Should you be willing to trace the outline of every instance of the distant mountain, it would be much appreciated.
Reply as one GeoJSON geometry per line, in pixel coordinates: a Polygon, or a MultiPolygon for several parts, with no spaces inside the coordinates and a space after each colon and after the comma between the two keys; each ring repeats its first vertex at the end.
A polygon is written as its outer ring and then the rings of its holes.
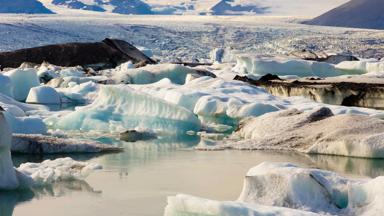
{"type": "Polygon", "coordinates": [[[0,0],[0,13],[24,13],[33,14],[37,13],[48,14],[54,13],[52,11],[48,9],[40,2],[36,0],[0,0]]]}
{"type": "Polygon", "coordinates": [[[125,14],[141,14],[145,15],[150,14],[175,15],[266,15],[289,16],[312,16],[322,13],[349,0],[256,0],[0,0],[0,12],[5,13],[56,13],[63,14],[68,13],[72,14],[77,12],[69,9],[125,14]]]}
{"type": "Polygon", "coordinates": [[[305,22],[306,24],[319,25],[329,26],[350,27],[361,28],[380,29],[384,29],[384,0],[352,0],[324,14],[309,21],[305,22]]]}
{"type": "Polygon", "coordinates": [[[235,15],[256,14],[261,14],[265,13],[268,9],[268,7],[260,7],[255,4],[249,3],[251,2],[247,2],[236,0],[220,0],[213,6],[209,9],[210,13],[214,15],[235,15]]]}
{"type": "Polygon", "coordinates": [[[54,0],[50,3],[58,6],[62,6],[73,9],[78,9],[94,11],[103,12],[109,12],[123,14],[153,14],[150,6],[144,2],[140,0],[54,0]]]}

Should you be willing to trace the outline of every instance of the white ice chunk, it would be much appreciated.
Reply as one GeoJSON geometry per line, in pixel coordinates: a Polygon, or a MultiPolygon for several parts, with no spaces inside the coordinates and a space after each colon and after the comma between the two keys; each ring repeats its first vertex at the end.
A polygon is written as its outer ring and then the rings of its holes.
{"type": "Polygon", "coordinates": [[[14,99],[15,99],[19,101],[25,101],[31,88],[35,87],[40,85],[39,79],[37,75],[37,71],[35,69],[31,68],[20,68],[5,72],[7,73],[3,73],[10,78],[12,82],[12,92],[14,99]]]}
{"type": "Polygon", "coordinates": [[[33,179],[33,186],[45,185],[60,181],[81,180],[88,176],[93,170],[101,169],[102,167],[98,164],[83,162],[78,162],[68,157],[66,158],[61,158],[54,160],[47,160],[40,163],[25,163],[20,165],[17,169],[20,173],[33,179]]]}
{"type": "Polygon", "coordinates": [[[28,96],[26,100],[27,103],[46,104],[61,104],[61,98],[59,94],[54,88],[47,86],[38,86],[30,89],[28,96]]]}
{"type": "Polygon", "coordinates": [[[152,83],[156,82],[164,78],[168,78],[174,83],[178,84],[182,84],[185,82],[187,74],[194,74],[197,72],[191,68],[180,65],[174,64],[158,64],[156,65],[148,65],[144,67],[133,69],[126,67],[121,66],[112,71],[113,75],[113,80],[117,83],[145,84],[152,83]]]}
{"type": "Polygon", "coordinates": [[[344,74],[339,70],[332,64],[321,62],[301,60],[302,59],[291,59],[269,58],[260,58],[244,55],[246,56],[237,56],[237,63],[233,70],[241,74],[246,74],[261,75],[272,74],[280,76],[295,75],[302,77],[315,76],[322,77],[326,77],[339,76],[344,74]]]}

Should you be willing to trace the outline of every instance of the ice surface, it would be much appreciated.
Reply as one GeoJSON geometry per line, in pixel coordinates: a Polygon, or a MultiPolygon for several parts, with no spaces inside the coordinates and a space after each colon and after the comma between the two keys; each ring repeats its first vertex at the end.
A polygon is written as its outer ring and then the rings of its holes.
{"type": "Polygon", "coordinates": [[[301,97],[283,98],[276,97],[268,93],[262,88],[249,85],[239,81],[227,81],[221,78],[201,77],[189,81],[183,85],[172,84],[168,79],[164,79],[156,83],[144,85],[129,85],[133,88],[169,102],[187,109],[195,113],[203,123],[207,127],[220,132],[230,132],[237,128],[238,122],[243,119],[252,116],[259,116],[267,113],[290,108],[296,108],[301,111],[309,111],[325,106],[330,107],[335,114],[355,113],[365,115],[373,115],[383,113],[380,111],[361,108],[326,105],[309,100],[301,97]]]}
{"type": "Polygon", "coordinates": [[[11,128],[13,133],[35,134],[46,134],[47,132],[47,128],[41,117],[37,116],[38,115],[32,116],[15,116],[10,112],[6,112],[4,115],[11,128]]]}
{"type": "Polygon", "coordinates": [[[99,85],[91,81],[86,82],[78,84],[73,83],[69,86],[65,88],[57,88],[56,90],[61,94],[63,103],[85,103],[89,101],[91,101],[95,98],[99,88],[99,85]]]}
{"type": "Polygon", "coordinates": [[[101,169],[102,167],[98,164],[83,162],[79,162],[67,157],[68,158],[61,158],[54,160],[46,160],[40,163],[25,163],[20,165],[17,169],[18,172],[33,179],[33,186],[37,186],[51,184],[55,182],[62,181],[77,180],[81,180],[88,176],[93,170],[101,169]]]}
{"type": "Polygon", "coordinates": [[[54,88],[47,86],[38,86],[30,89],[29,93],[26,100],[27,103],[46,104],[61,104],[61,98],[59,94],[54,88]]]}
{"type": "Polygon", "coordinates": [[[261,215],[276,216],[315,216],[319,214],[292,209],[285,208],[269,206],[265,206],[257,204],[250,204],[241,202],[231,201],[219,201],[196,197],[182,194],[175,195],[177,196],[168,197],[168,205],[166,206],[164,216],[195,216],[199,215],[220,216],[257,216],[261,215]]]}
{"type": "Polygon", "coordinates": [[[170,79],[173,83],[180,84],[184,84],[187,74],[197,74],[195,70],[191,69],[191,68],[180,65],[174,64],[166,64],[148,65],[144,67],[133,69],[129,64],[124,64],[111,71],[113,75],[113,79],[117,84],[121,83],[130,84],[146,84],[156,82],[164,78],[170,79]]]}
{"type": "Polygon", "coordinates": [[[349,179],[332,172],[317,169],[301,168],[293,164],[264,162],[249,170],[245,178],[243,189],[239,198],[237,201],[226,201],[222,202],[189,196],[180,194],[168,198],[168,204],[165,210],[165,215],[225,215],[229,216],[240,215],[309,215],[374,215],[380,214],[384,207],[381,201],[383,194],[382,188],[384,184],[383,178],[379,177],[375,179],[349,179]]]}
{"type": "Polygon", "coordinates": [[[105,132],[121,132],[138,127],[158,131],[167,134],[184,134],[188,131],[198,131],[200,128],[200,122],[194,114],[186,109],[140,92],[126,86],[118,85],[120,86],[101,86],[97,97],[92,104],[83,107],[79,107],[73,112],[59,118],[48,120],[48,123],[51,124],[56,128],[68,130],[96,131],[105,132]]]}
{"type": "Polygon", "coordinates": [[[102,143],[85,139],[77,139],[65,137],[61,138],[48,135],[34,134],[20,134],[14,133],[12,137],[12,145],[11,150],[13,153],[34,154],[48,154],[81,153],[92,153],[115,152],[119,152],[123,150],[113,145],[102,144],[102,143]]]}
{"type": "Polygon", "coordinates": [[[11,157],[11,151],[10,153],[11,143],[12,133],[10,128],[7,123],[6,119],[3,112],[0,112],[0,191],[1,189],[10,190],[15,189],[19,187],[19,180],[16,172],[13,167],[13,163],[11,157]]]}
{"type": "Polygon", "coordinates": [[[230,147],[244,149],[269,149],[294,150],[309,153],[325,154],[373,158],[384,158],[384,144],[383,139],[384,121],[377,118],[354,114],[334,115],[329,108],[319,108],[321,109],[305,112],[301,112],[297,110],[287,110],[268,114],[255,118],[247,120],[241,124],[241,127],[238,132],[240,136],[251,140],[242,141],[230,144],[230,147]]]}
{"type": "Polygon", "coordinates": [[[10,97],[13,97],[12,87],[13,88],[11,80],[9,77],[2,74],[0,74],[0,93],[10,97]]]}
{"type": "Polygon", "coordinates": [[[40,85],[39,79],[37,75],[37,71],[35,69],[29,68],[19,68],[4,73],[4,75],[8,76],[11,80],[12,84],[12,91],[14,99],[15,99],[19,101],[25,101],[28,95],[29,91],[32,87],[35,87],[40,85]]]}
{"type": "Polygon", "coordinates": [[[348,61],[342,62],[336,65],[335,67],[340,70],[347,74],[364,74],[376,72],[380,72],[383,73],[384,69],[384,61],[380,61],[373,59],[365,59],[367,60],[353,61],[348,61]]]}
{"type": "Polygon", "coordinates": [[[295,59],[260,58],[249,56],[238,56],[236,65],[234,70],[240,73],[250,74],[257,75],[261,75],[272,74],[280,76],[291,75],[296,75],[300,77],[316,76],[320,77],[324,77],[339,76],[344,74],[333,65],[328,63],[295,59]]]}

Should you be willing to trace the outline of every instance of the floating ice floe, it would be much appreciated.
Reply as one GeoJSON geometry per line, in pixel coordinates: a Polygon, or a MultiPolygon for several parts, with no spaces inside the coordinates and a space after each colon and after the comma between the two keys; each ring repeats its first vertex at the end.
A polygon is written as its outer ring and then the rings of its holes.
{"type": "Polygon", "coordinates": [[[236,134],[245,139],[238,142],[224,142],[213,147],[207,147],[207,149],[223,148],[265,150],[263,149],[276,150],[282,150],[321,154],[337,155],[370,158],[384,158],[384,132],[384,120],[368,116],[352,114],[334,115],[330,109],[324,107],[317,110],[302,112],[295,109],[286,110],[273,113],[269,113],[259,117],[251,118],[245,120],[241,122],[240,127],[236,134]]]}
{"type": "Polygon", "coordinates": [[[174,196],[168,197],[168,204],[165,210],[165,216],[188,215],[224,215],[228,216],[271,215],[282,216],[293,215],[377,215],[384,210],[384,206],[381,201],[384,195],[383,187],[384,183],[383,177],[379,177],[374,179],[349,179],[332,172],[315,169],[301,168],[295,165],[287,163],[275,163],[265,162],[249,170],[245,178],[243,189],[237,201],[215,201],[181,194],[174,196]]]}
{"type": "Polygon", "coordinates": [[[50,184],[59,181],[77,180],[81,180],[88,176],[92,171],[103,168],[100,165],[91,163],[83,162],[76,161],[68,157],[66,158],[61,158],[54,160],[46,160],[40,163],[25,163],[20,165],[16,170],[27,177],[30,177],[32,181],[32,186],[38,186],[50,184]]]}
{"type": "Polygon", "coordinates": [[[95,131],[106,132],[121,132],[139,127],[139,128],[150,129],[160,133],[171,134],[184,134],[189,131],[200,131],[200,122],[196,116],[191,112],[184,108],[154,97],[148,94],[142,93],[127,86],[119,85],[114,86],[101,86],[96,99],[89,105],[82,107],[77,107],[75,111],[61,117],[48,119],[46,122],[56,128],[67,130],[95,131]]]}

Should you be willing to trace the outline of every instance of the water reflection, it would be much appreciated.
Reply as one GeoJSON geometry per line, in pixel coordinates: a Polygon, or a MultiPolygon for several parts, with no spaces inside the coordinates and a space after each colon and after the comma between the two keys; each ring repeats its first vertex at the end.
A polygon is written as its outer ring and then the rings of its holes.
{"type": "Polygon", "coordinates": [[[312,155],[307,155],[307,156],[317,168],[335,171],[335,172],[342,173],[359,176],[368,176],[373,178],[379,176],[384,175],[384,159],[370,159],[362,158],[342,157],[338,156],[318,155],[312,155]]]}
{"type": "Polygon", "coordinates": [[[124,152],[116,154],[105,155],[101,159],[103,165],[106,169],[110,169],[121,172],[119,174],[123,176],[128,173],[130,169],[137,167],[143,166],[149,163],[155,162],[163,158],[168,158],[175,154],[179,151],[185,150],[189,151],[200,142],[200,138],[197,136],[188,136],[184,137],[169,139],[171,138],[165,138],[148,141],[129,142],[117,141],[117,146],[124,148],[124,152]]]}
{"type": "Polygon", "coordinates": [[[78,180],[73,181],[59,182],[51,185],[37,188],[21,190],[11,191],[0,191],[0,216],[12,216],[14,210],[17,205],[26,202],[30,201],[33,199],[38,199],[42,197],[62,197],[74,192],[84,192],[93,195],[97,195],[101,194],[101,191],[97,191],[92,188],[87,182],[78,180]]]}

